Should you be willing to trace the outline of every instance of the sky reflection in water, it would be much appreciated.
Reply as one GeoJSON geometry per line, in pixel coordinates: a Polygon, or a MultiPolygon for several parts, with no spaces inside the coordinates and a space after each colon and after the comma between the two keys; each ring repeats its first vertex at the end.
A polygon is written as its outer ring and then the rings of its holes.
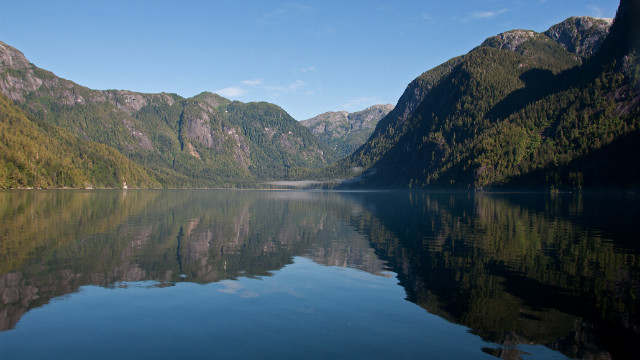
{"type": "MultiPolygon", "coordinates": [[[[464,194],[187,191],[69,192],[1,192],[3,209],[0,261],[0,350],[3,359],[36,358],[212,358],[223,357],[274,358],[506,358],[555,358],[595,356],[621,357],[627,349],[613,348],[616,339],[638,339],[632,328],[637,324],[637,252],[632,245],[637,234],[625,226],[628,217],[617,215],[618,225],[591,219],[593,207],[602,208],[601,198],[464,194]]],[[[633,207],[635,199],[622,199],[622,203],[633,207]]]]}

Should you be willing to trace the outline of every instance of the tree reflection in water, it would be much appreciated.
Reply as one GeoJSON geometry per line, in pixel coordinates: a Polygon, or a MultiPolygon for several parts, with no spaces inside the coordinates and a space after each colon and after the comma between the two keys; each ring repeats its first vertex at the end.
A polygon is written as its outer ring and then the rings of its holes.
{"type": "Polygon", "coordinates": [[[400,192],[357,193],[209,191],[22,191],[0,192],[1,229],[0,248],[0,330],[11,330],[28,310],[42,306],[55,297],[75,292],[83,285],[115,286],[132,281],[156,281],[158,286],[171,286],[178,282],[208,283],[241,277],[265,277],[293,262],[294,256],[305,256],[322,265],[352,267],[377,275],[395,273],[406,292],[408,300],[441,317],[467,327],[487,341],[501,345],[497,348],[483,348],[485,353],[507,359],[523,357],[519,344],[541,344],[575,358],[596,357],[624,357],[640,336],[638,316],[639,296],[638,232],[633,219],[639,212],[635,194],[495,194],[400,192]]]}

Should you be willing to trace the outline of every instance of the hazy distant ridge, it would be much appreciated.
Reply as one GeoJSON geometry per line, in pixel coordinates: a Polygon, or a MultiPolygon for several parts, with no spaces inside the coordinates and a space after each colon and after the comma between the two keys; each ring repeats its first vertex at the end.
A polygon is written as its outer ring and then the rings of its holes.
{"type": "Polygon", "coordinates": [[[349,155],[360,146],[365,143],[374,130],[379,121],[387,115],[395,107],[389,103],[385,105],[374,105],[364,110],[358,112],[350,113],[346,111],[328,112],[318,115],[310,119],[301,121],[300,123],[311,130],[313,134],[317,136],[319,140],[335,151],[337,156],[341,158],[349,155]]]}

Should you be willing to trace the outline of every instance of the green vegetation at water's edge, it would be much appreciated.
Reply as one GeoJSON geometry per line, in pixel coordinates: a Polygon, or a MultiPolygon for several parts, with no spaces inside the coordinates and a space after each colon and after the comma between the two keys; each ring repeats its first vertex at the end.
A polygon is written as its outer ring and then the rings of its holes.
{"type": "Polygon", "coordinates": [[[63,187],[76,188],[111,188],[134,187],[154,188],[160,186],[159,182],[141,166],[126,158],[113,148],[83,139],[57,126],[38,121],[31,121],[24,112],[3,94],[0,94],[0,188],[59,188],[63,187]]]}

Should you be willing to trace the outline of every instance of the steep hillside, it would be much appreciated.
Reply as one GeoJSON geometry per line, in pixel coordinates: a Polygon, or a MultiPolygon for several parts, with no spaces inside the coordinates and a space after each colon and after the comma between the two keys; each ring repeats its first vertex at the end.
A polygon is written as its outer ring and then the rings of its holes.
{"type": "Polygon", "coordinates": [[[255,176],[261,179],[271,179],[282,177],[290,168],[307,166],[317,168],[325,165],[335,160],[335,155],[325,146],[319,143],[318,139],[307,129],[278,106],[266,102],[252,103],[231,102],[225,110],[225,118],[234,126],[238,126],[249,145],[250,160],[251,164],[249,168],[255,176]]]}
{"type": "MultiPolygon", "coordinates": [[[[380,122],[372,137],[348,159],[329,169],[326,176],[343,176],[363,168],[364,173],[348,182],[344,186],[387,187],[447,187],[478,188],[507,185],[540,187],[591,186],[638,183],[637,169],[615,180],[593,171],[594,164],[603,162],[603,154],[622,148],[628,151],[618,154],[624,163],[633,158],[629,146],[639,123],[637,82],[637,60],[597,36],[604,36],[609,21],[586,18],[572,18],[548,30],[547,34],[565,34],[556,38],[526,30],[510,31],[488,39],[480,46],[464,56],[456,58],[425,74],[432,74],[436,81],[404,94],[395,110],[409,98],[419,103],[404,118],[392,113],[380,122]],[[571,24],[580,24],[575,31],[563,31],[571,24]],[[588,54],[600,47],[601,51],[589,58],[588,54]],[[421,99],[411,93],[425,94],[421,99]]],[[[620,31],[612,31],[610,38],[619,37],[620,31]]]]}
{"type": "Polygon", "coordinates": [[[82,139],[54,125],[30,120],[25,113],[3,94],[0,95],[0,188],[57,188],[61,187],[80,188],[119,188],[136,187],[148,188],[159,187],[160,183],[141,166],[129,160],[111,147],[82,139]]]}
{"type": "Polygon", "coordinates": [[[327,112],[307,120],[300,121],[301,124],[310,129],[315,136],[322,142],[335,151],[338,158],[342,158],[348,156],[359,147],[366,142],[375,129],[378,122],[388,114],[394,107],[390,104],[384,105],[375,105],[358,112],[350,113],[346,111],[332,112],[327,112]]]}
{"type": "Polygon", "coordinates": [[[336,159],[332,151],[315,139],[310,131],[293,119],[282,109],[272,104],[232,102],[215,94],[205,93],[186,99],[174,94],[144,94],[123,90],[91,90],[38,68],[29,62],[20,51],[0,42],[0,91],[29,113],[45,122],[62,127],[83,138],[113,147],[129,158],[149,169],[166,187],[203,187],[225,185],[241,186],[265,179],[285,177],[290,166],[315,167],[325,166],[336,159]]]}

